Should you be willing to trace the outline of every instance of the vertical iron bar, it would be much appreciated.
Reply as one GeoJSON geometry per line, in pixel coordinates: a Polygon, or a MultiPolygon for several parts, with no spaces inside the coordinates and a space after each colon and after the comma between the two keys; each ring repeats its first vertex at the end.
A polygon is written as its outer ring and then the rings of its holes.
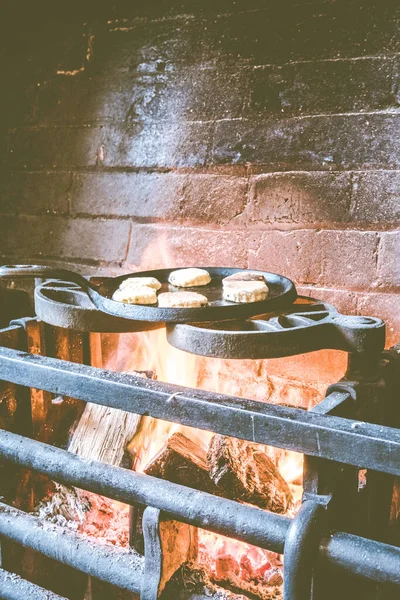
{"type": "Polygon", "coordinates": [[[289,527],[285,542],[284,555],[284,600],[310,600],[312,592],[312,575],[318,555],[319,545],[323,533],[321,523],[326,511],[321,505],[314,501],[306,500],[302,505],[289,527]]]}

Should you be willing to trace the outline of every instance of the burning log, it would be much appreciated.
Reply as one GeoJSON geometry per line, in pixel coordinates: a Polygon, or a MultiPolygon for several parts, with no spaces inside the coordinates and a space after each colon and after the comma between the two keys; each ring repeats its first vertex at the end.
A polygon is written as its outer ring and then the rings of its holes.
{"type": "Polygon", "coordinates": [[[254,504],[264,509],[279,513],[285,513],[292,503],[292,494],[289,487],[270,458],[255,444],[233,438],[216,435],[211,440],[207,456],[210,476],[217,487],[224,492],[226,497],[254,504]]]}
{"type": "Polygon", "coordinates": [[[210,478],[206,451],[181,433],[176,433],[171,436],[160,450],[157,455],[153,457],[144,470],[146,474],[200,490],[215,494],[218,493],[218,489],[210,478]]]}
{"type": "Polygon", "coordinates": [[[271,460],[257,445],[232,438],[216,435],[212,438],[207,454],[204,449],[181,433],[175,433],[167,441],[158,453],[143,470],[147,474],[228,498],[246,502],[280,513],[286,512],[292,502],[292,495],[289,487],[271,460]]]}

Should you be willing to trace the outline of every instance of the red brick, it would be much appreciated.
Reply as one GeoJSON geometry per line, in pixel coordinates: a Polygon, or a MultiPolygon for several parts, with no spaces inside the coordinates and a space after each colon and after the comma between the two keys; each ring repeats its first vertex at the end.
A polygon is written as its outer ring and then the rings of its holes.
{"type": "Polygon", "coordinates": [[[325,285],[344,287],[351,290],[362,289],[369,289],[375,287],[377,283],[376,256],[378,237],[375,232],[352,231],[322,231],[316,234],[317,238],[315,244],[321,254],[322,260],[322,270],[319,282],[325,285]]]}
{"type": "Polygon", "coordinates": [[[292,279],[297,283],[314,284],[343,287],[353,290],[367,288],[376,287],[376,262],[377,234],[373,232],[324,230],[319,232],[308,230],[298,230],[288,232],[278,231],[252,232],[249,236],[249,267],[263,269],[282,274],[292,279]]]}
{"type": "Polygon", "coordinates": [[[263,361],[265,364],[265,373],[269,376],[281,377],[301,384],[310,384],[320,389],[320,386],[326,387],[331,384],[339,380],[345,373],[347,362],[347,354],[341,351],[329,350],[324,350],[295,356],[263,361]]]}
{"type": "Polygon", "coordinates": [[[297,290],[300,295],[310,296],[330,305],[337,309],[340,313],[344,314],[353,315],[357,314],[357,308],[358,296],[357,292],[353,292],[344,290],[320,287],[306,286],[297,286],[297,290]]]}
{"type": "Polygon", "coordinates": [[[389,288],[400,287],[400,231],[394,232],[385,232],[380,234],[380,243],[378,251],[378,267],[379,285],[382,287],[389,288]]]}
{"type": "Polygon", "coordinates": [[[248,267],[279,273],[286,276],[298,283],[303,282],[313,283],[317,281],[321,272],[321,260],[318,261],[319,249],[315,247],[316,234],[312,231],[300,230],[291,232],[271,231],[255,231],[248,234],[249,255],[248,267]]]}
{"type": "Polygon", "coordinates": [[[71,194],[73,211],[79,214],[110,215],[167,220],[165,221],[208,222],[223,224],[232,219],[243,210],[246,199],[246,178],[201,174],[186,175],[173,173],[106,173],[78,173],[74,175],[74,181],[71,194]]]}
{"type": "Polygon", "coordinates": [[[334,306],[343,314],[350,314],[376,317],[385,321],[387,326],[387,337],[386,348],[400,341],[400,295],[392,293],[366,292],[351,292],[344,290],[338,290],[326,288],[319,288],[300,286],[297,289],[301,294],[313,296],[326,302],[334,306]]]}
{"type": "Polygon", "coordinates": [[[365,316],[371,316],[379,318],[386,322],[386,347],[388,348],[400,342],[400,295],[389,293],[368,293],[359,295],[358,307],[358,313],[365,316]]]}
{"type": "Polygon", "coordinates": [[[127,263],[131,268],[152,268],[194,266],[210,266],[245,267],[247,260],[247,236],[245,232],[241,231],[211,230],[185,227],[172,227],[148,225],[133,225],[129,255],[127,263]]]}
{"type": "Polygon", "coordinates": [[[0,253],[6,256],[13,256],[17,259],[31,259],[39,257],[80,259],[95,261],[122,262],[126,256],[130,226],[126,221],[98,219],[94,220],[82,219],[69,219],[60,217],[40,216],[26,216],[24,217],[3,217],[0,221],[0,253]]]}

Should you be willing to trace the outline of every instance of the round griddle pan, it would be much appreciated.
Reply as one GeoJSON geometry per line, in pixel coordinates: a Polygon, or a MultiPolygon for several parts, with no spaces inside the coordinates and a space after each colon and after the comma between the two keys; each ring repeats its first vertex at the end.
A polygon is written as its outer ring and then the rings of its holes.
{"type": "Polygon", "coordinates": [[[270,291],[266,300],[248,303],[236,303],[224,300],[222,296],[222,279],[230,275],[245,270],[236,268],[225,268],[201,267],[208,271],[212,279],[208,285],[190,288],[178,288],[168,283],[168,274],[177,269],[163,269],[137,272],[111,278],[99,285],[94,284],[75,272],[41,265],[14,265],[0,267],[0,278],[11,278],[27,277],[48,278],[77,283],[88,295],[96,307],[103,312],[119,317],[134,320],[143,321],[175,323],[205,322],[241,319],[283,309],[292,304],[297,298],[295,286],[289,279],[279,275],[262,271],[253,271],[264,276],[270,291]],[[126,278],[132,277],[151,276],[156,278],[163,284],[158,293],[170,291],[191,291],[200,293],[208,298],[209,306],[200,308],[161,308],[156,305],[141,305],[127,304],[112,300],[112,295],[126,278]]]}

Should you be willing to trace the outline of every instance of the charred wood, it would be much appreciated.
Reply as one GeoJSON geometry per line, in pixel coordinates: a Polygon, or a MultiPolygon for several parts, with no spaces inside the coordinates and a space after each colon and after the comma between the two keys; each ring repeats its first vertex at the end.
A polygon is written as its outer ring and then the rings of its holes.
{"type": "Polygon", "coordinates": [[[200,490],[215,494],[219,494],[218,489],[210,478],[206,451],[181,433],[174,433],[167,441],[158,453],[147,465],[144,470],[146,474],[200,490]]]}
{"type": "Polygon", "coordinates": [[[285,513],[292,503],[292,493],[288,485],[272,461],[263,451],[259,445],[236,439],[219,435],[215,435],[211,440],[207,456],[210,476],[216,486],[223,492],[226,497],[250,503],[265,509],[278,513],[285,513]]]}

